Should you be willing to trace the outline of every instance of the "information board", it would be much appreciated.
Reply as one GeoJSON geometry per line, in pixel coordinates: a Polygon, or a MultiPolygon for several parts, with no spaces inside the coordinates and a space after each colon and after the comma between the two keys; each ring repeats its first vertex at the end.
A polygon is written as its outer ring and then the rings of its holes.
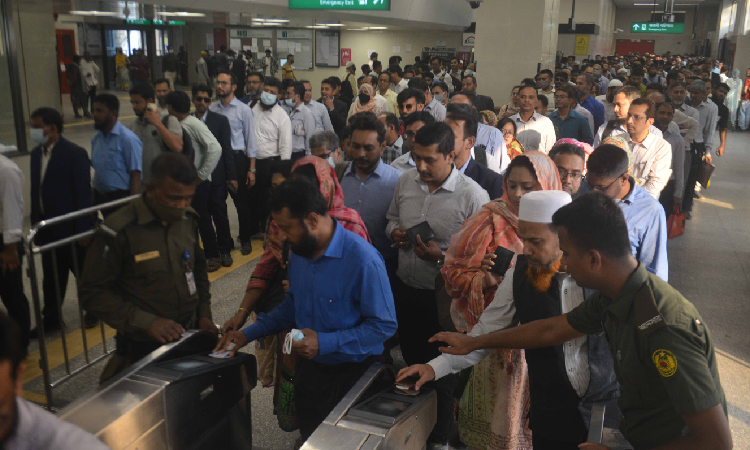
{"type": "Polygon", "coordinates": [[[276,51],[280,62],[283,66],[282,60],[286,60],[287,54],[293,54],[295,61],[294,66],[296,70],[313,70],[313,35],[312,30],[294,29],[280,29],[276,31],[276,51]]]}
{"type": "Polygon", "coordinates": [[[387,11],[390,10],[390,0],[289,0],[289,9],[316,9],[339,10],[383,10],[387,11]]]}
{"type": "Polygon", "coordinates": [[[316,50],[315,55],[315,65],[325,67],[339,67],[340,49],[340,32],[337,30],[316,30],[315,35],[315,46],[316,50]]]}
{"type": "Polygon", "coordinates": [[[685,23],[673,23],[663,22],[659,23],[651,22],[633,22],[630,31],[633,33],[643,33],[666,34],[684,34],[685,30],[685,23]]]}

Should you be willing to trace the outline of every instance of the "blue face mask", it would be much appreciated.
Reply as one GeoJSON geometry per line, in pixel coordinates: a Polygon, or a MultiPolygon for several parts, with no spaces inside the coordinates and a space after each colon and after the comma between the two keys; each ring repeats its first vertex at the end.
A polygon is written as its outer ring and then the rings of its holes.
{"type": "Polygon", "coordinates": [[[330,155],[327,160],[332,167],[335,167],[335,163],[332,157],[330,155]]]}
{"type": "Polygon", "coordinates": [[[285,102],[287,106],[292,107],[292,108],[296,106],[296,102],[292,99],[285,99],[285,102]]]}
{"type": "Polygon", "coordinates": [[[434,99],[440,103],[442,103],[445,99],[445,93],[441,93],[443,94],[433,95],[434,99]]]}
{"type": "Polygon", "coordinates": [[[269,106],[276,104],[277,100],[277,96],[266,92],[262,92],[260,98],[261,101],[264,105],[269,106]]]}
{"type": "Polygon", "coordinates": [[[30,131],[30,136],[32,140],[33,141],[38,144],[42,144],[46,143],[47,139],[47,138],[44,134],[44,129],[42,128],[31,128],[30,131]]]}

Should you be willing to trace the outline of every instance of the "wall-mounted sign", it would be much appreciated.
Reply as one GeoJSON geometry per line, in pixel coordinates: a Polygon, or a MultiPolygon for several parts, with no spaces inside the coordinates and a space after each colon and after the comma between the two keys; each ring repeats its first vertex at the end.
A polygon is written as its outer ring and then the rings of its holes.
{"type": "Polygon", "coordinates": [[[183,21],[174,21],[172,20],[166,21],[158,19],[151,20],[147,19],[126,19],[126,24],[131,25],[148,25],[165,26],[163,25],[170,26],[185,26],[187,22],[183,21]]]}
{"type": "Polygon", "coordinates": [[[229,29],[229,38],[241,39],[246,38],[257,38],[272,39],[272,29],[229,29]]]}
{"type": "Polygon", "coordinates": [[[340,57],[341,61],[341,66],[346,66],[346,65],[350,60],[351,62],[351,48],[341,48],[340,53],[341,53],[340,57]]]}
{"type": "Polygon", "coordinates": [[[318,9],[341,10],[390,10],[390,0],[289,0],[289,9],[318,9]]]}
{"type": "Polygon", "coordinates": [[[463,41],[462,46],[470,47],[474,47],[475,43],[475,33],[463,33],[463,41]]]}
{"type": "Polygon", "coordinates": [[[575,50],[574,55],[588,55],[589,45],[589,35],[575,35],[575,50]]]}
{"type": "Polygon", "coordinates": [[[672,23],[664,22],[660,23],[650,22],[633,22],[630,31],[633,33],[644,33],[667,34],[683,34],[685,30],[685,23],[672,23]]]}

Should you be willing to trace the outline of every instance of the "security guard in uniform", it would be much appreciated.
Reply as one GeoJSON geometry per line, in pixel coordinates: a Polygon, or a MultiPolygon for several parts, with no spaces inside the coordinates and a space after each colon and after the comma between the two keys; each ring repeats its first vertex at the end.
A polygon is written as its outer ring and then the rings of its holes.
{"type": "MultiPolygon", "coordinates": [[[[711,333],[694,306],[666,282],[648,272],[631,254],[626,225],[622,212],[612,200],[602,193],[592,192],[581,197],[556,212],[553,218],[563,252],[562,265],[579,285],[599,291],[566,315],[533,322],[511,329],[472,338],[458,333],[438,333],[431,340],[446,342],[451,348],[441,348],[445,353],[466,354],[479,348],[534,348],[558,345],[584,335],[605,332],[622,390],[619,405],[624,417],[619,429],[635,449],[723,450],[732,448],[732,437],[729,429],[725,396],[720,382],[711,333]]],[[[607,449],[600,444],[584,443],[580,449],[607,449]]]]}
{"type": "Polygon", "coordinates": [[[88,251],[78,293],[84,309],[99,316],[103,321],[117,330],[115,355],[109,361],[100,378],[103,382],[165,343],[177,340],[186,328],[199,328],[219,335],[211,316],[209,284],[204,253],[199,244],[197,213],[189,206],[199,180],[194,165],[181,154],[169,152],[161,155],[152,163],[152,181],[148,184],[144,195],[108,217],[99,227],[88,251]]]}

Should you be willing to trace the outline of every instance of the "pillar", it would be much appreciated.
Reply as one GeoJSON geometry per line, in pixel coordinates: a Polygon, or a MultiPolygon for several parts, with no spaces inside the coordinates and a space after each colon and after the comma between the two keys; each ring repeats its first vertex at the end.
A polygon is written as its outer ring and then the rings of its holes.
{"type": "Polygon", "coordinates": [[[493,0],[482,3],[476,14],[476,26],[475,59],[478,63],[477,70],[478,93],[492,97],[497,108],[509,102],[512,87],[525,78],[532,77],[537,73],[537,69],[554,69],[558,35],[559,0],[493,0]]]}

